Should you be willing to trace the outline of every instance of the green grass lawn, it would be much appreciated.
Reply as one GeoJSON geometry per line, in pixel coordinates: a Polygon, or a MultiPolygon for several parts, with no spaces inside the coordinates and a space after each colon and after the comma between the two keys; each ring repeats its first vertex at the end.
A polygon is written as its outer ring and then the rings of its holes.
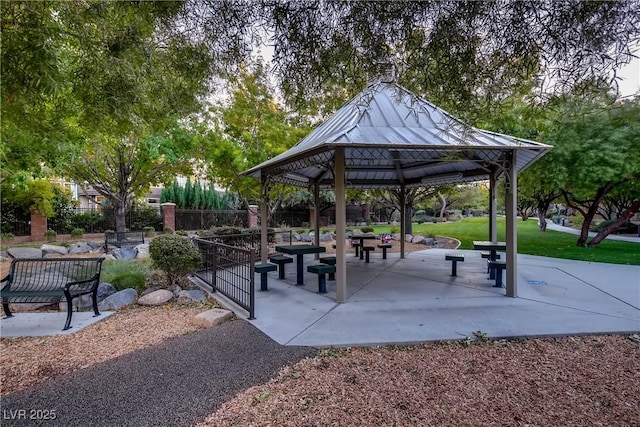
{"type": "MultiPolygon", "coordinates": [[[[518,253],[595,262],[602,262],[618,264],[640,265],[640,244],[636,243],[606,240],[594,249],[576,247],[577,236],[549,230],[543,233],[538,230],[537,223],[534,219],[526,221],[518,220],[518,253]]],[[[473,249],[472,241],[477,240],[488,240],[488,217],[481,218],[466,218],[461,222],[418,224],[413,225],[413,234],[432,234],[452,237],[461,241],[461,249],[473,249]]],[[[498,218],[498,239],[504,241],[505,237],[505,218],[498,218]]],[[[389,232],[393,226],[375,226],[375,233],[389,232]]]]}

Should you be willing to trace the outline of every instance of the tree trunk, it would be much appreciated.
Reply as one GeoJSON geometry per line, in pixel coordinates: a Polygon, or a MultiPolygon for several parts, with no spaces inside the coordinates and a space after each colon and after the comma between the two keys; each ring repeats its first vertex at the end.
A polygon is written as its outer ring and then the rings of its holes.
{"type": "Polygon", "coordinates": [[[122,204],[118,203],[118,205],[114,205],[114,210],[116,225],[116,233],[122,233],[126,231],[126,204],[122,204]]]}
{"type": "Polygon", "coordinates": [[[630,219],[640,207],[640,200],[636,200],[630,207],[626,209],[620,217],[613,223],[601,231],[589,242],[588,247],[592,248],[595,247],[611,233],[618,229],[622,225],[630,219]]]}
{"type": "Polygon", "coordinates": [[[440,198],[442,202],[442,207],[440,213],[440,222],[444,222],[444,213],[446,209],[447,203],[446,199],[441,193],[437,193],[440,198]]]}

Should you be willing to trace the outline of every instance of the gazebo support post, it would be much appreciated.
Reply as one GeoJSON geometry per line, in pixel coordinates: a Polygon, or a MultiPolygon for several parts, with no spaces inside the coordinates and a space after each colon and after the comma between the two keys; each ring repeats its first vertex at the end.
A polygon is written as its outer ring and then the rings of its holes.
{"type": "Polygon", "coordinates": [[[268,189],[267,178],[263,173],[261,177],[261,202],[260,207],[261,229],[261,258],[260,263],[268,263],[268,189]]]}
{"type": "Polygon", "coordinates": [[[406,209],[406,190],[404,185],[401,185],[400,190],[400,205],[401,209],[400,214],[401,219],[400,228],[400,258],[403,259],[405,258],[405,245],[406,225],[405,221],[406,209]]]}
{"type": "Polygon", "coordinates": [[[346,286],[345,232],[346,224],[346,209],[345,186],[345,156],[344,147],[335,147],[334,168],[335,173],[334,182],[335,193],[336,234],[336,271],[335,275],[336,281],[336,303],[345,303],[347,291],[346,286]]]}
{"type": "MultiPolygon", "coordinates": [[[[313,185],[314,205],[314,225],[313,223],[314,231],[314,245],[319,246],[320,238],[319,239],[320,223],[319,217],[320,211],[319,207],[320,203],[319,191],[320,189],[319,183],[315,182],[313,185]]],[[[314,256],[314,260],[318,260],[320,256],[318,252],[314,256]]]]}
{"type": "Polygon", "coordinates": [[[516,166],[517,158],[517,151],[513,149],[508,157],[508,164],[506,170],[506,174],[507,184],[505,201],[506,211],[506,295],[509,297],[517,297],[517,170],[516,166]]]}
{"type": "Polygon", "coordinates": [[[489,185],[489,241],[497,242],[497,198],[496,177],[496,173],[494,169],[490,174],[489,185]]]}

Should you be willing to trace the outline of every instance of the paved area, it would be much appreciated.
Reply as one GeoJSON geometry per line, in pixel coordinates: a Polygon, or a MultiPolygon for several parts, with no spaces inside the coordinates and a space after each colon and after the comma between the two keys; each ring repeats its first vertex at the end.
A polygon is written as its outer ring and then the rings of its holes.
{"type": "Polygon", "coordinates": [[[202,421],[223,403],[247,388],[266,382],[277,373],[280,368],[295,363],[302,358],[316,354],[315,349],[279,345],[248,323],[241,321],[232,321],[170,340],[72,373],[25,390],[2,397],[2,426],[30,426],[39,425],[73,427],[98,427],[191,426],[202,421]],[[55,420],[36,419],[54,411],[55,420]]]}
{"type": "Polygon", "coordinates": [[[15,312],[11,318],[2,318],[0,321],[0,336],[5,337],[34,336],[63,335],[71,334],[93,324],[103,320],[112,315],[115,312],[101,312],[100,316],[94,317],[93,312],[74,312],[72,317],[71,328],[65,331],[62,330],[66,320],[66,312],[31,312],[25,313],[19,312],[15,312]]]}
{"type": "MultiPolygon", "coordinates": [[[[547,229],[576,235],[580,235],[580,230],[571,227],[567,227],[556,224],[551,221],[547,221],[547,229]]],[[[606,237],[607,240],[613,240],[640,243],[640,236],[635,236],[621,235],[611,234],[606,237]]],[[[589,237],[594,237],[597,233],[593,232],[589,232],[589,237]]]]}
{"type": "MultiPolygon", "coordinates": [[[[518,257],[518,298],[506,298],[504,288],[494,288],[486,273],[486,263],[477,251],[465,251],[465,262],[458,265],[458,277],[451,277],[451,263],[444,260],[446,249],[433,249],[409,254],[402,261],[397,254],[390,254],[388,260],[381,260],[381,254],[372,254],[372,263],[367,264],[349,254],[347,261],[348,299],[343,305],[335,303],[335,282],[328,281],[328,294],[317,294],[317,275],[305,274],[305,287],[295,287],[295,262],[288,265],[284,282],[277,279],[277,273],[269,273],[269,292],[256,292],[256,319],[250,322],[279,343],[287,345],[336,346],[412,343],[439,340],[463,339],[479,330],[492,338],[509,337],[571,335],[597,333],[627,333],[640,331],[640,267],[575,261],[524,255],[518,257]]],[[[305,266],[313,262],[313,256],[307,256],[305,266]]]]}

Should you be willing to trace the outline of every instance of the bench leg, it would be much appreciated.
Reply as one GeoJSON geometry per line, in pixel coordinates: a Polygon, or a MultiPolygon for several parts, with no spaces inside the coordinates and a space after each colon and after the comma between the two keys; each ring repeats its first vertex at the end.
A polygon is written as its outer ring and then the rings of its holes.
{"type": "Polygon", "coordinates": [[[285,278],[285,264],[280,264],[278,270],[278,276],[279,280],[284,280],[285,278]]]}
{"type": "Polygon", "coordinates": [[[503,287],[502,278],[502,273],[503,269],[501,268],[496,268],[495,271],[495,283],[494,287],[498,287],[501,288],[503,287]]]}
{"type": "Polygon", "coordinates": [[[92,302],[94,313],[94,317],[100,316],[100,313],[98,309],[97,296],[97,287],[96,289],[92,294],[92,302]]]}
{"type": "Polygon", "coordinates": [[[335,281],[335,273],[331,272],[333,273],[329,273],[328,280],[335,281]]]}
{"type": "Polygon", "coordinates": [[[451,276],[457,276],[457,262],[456,260],[452,260],[452,269],[451,276]]]}
{"type": "Polygon", "coordinates": [[[11,312],[10,313],[9,305],[8,303],[3,303],[3,308],[6,318],[14,317],[13,316],[11,312]]]}
{"type": "Polygon", "coordinates": [[[72,327],[70,326],[73,310],[71,293],[65,292],[65,295],[67,303],[67,314],[66,321],[64,326],[63,331],[70,329],[72,327]]]}
{"type": "Polygon", "coordinates": [[[383,257],[382,257],[383,259],[387,259],[387,248],[382,248],[383,252],[383,257]]]}
{"type": "Polygon", "coordinates": [[[326,281],[325,274],[319,274],[318,277],[318,293],[322,294],[326,294],[327,293],[326,286],[326,281]]]}
{"type": "Polygon", "coordinates": [[[365,263],[369,263],[370,261],[370,251],[367,250],[366,252],[365,263]]]}
{"type": "Polygon", "coordinates": [[[360,254],[359,253],[359,246],[355,246],[355,255],[357,258],[360,254]]]}
{"type": "Polygon", "coordinates": [[[262,272],[261,275],[261,285],[260,290],[263,291],[268,291],[267,278],[267,274],[266,272],[262,272]]]}

